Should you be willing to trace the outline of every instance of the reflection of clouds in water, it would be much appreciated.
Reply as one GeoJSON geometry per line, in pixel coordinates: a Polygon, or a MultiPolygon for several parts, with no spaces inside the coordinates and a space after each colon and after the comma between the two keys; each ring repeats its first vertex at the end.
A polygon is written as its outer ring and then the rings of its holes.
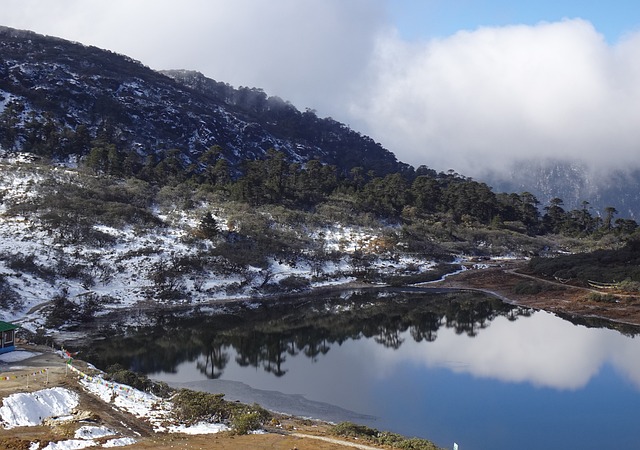
{"type": "Polygon", "coordinates": [[[575,390],[584,387],[606,362],[612,364],[615,369],[629,379],[640,389],[640,341],[624,336],[613,330],[588,328],[574,325],[545,312],[539,312],[530,317],[511,322],[502,317],[495,319],[487,329],[483,330],[474,338],[456,334],[453,329],[440,328],[436,341],[428,344],[415,342],[408,338],[398,351],[373,352],[372,359],[381,369],[377,372],[382,376],[394,370],[395,365],[409,361],[422,364],[428,367],[445,367],[456,373],[468,373],[477,377],[492,378],[507,382],[528,382],[538,386],[575,390]]]}

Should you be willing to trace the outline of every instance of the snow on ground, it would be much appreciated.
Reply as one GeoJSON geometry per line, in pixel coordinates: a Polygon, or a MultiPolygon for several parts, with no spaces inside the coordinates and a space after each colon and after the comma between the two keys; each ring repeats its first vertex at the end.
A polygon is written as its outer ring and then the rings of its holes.
{"type": "MultiPolygon", "coordinates": [[[[175,422],[172,416],[172,405],[170,400],[160,398],[152,394],[146,393],[122,384],[107,381],[101,376],[89,376],[70,366],[70,369],[78,373],[81,378],[80,382],[84,389],[114,407],[132,414],[141,419],[148,420],[156,432],[163,432],[193,434],[211,434],[229,430],[226,425],[219,423],[199,423],[189,426],[175,422]]],[[[73,413],[79,402],[78,394],[66,388],[56,387],[28,393],[17,393],[4,398],[0,410],[0,425],[6,429],[25,426],[35,426],[43,424],[48,419],[71,420],[73,413]]],[[[76,430],[73,439],[51,442],[41,449],[39,443],[32,443],[30,450],[72,450],[98,446],[109,448],[131,445],[137,441],[132,437],[121,436],[117,432],[104,426],[92,425],[83,425],[76,430]]]]}
{"type": "Polygon", "coordinates": [[[167,431],[175,433],[181,433],[194,435],[201,434],[214,434],[223,431],[229,430],[229,427],[223,424],[214,424],[202,422],[190,426],[180,425],[172,425],[167,428],[167,431]]]}
{"type": "Polygon", "coordinates": [[[34,426],[42,424],[44,420],[48,418],[66,416],[70,415],[78,404],[79,398],[77,394],[67,389],[56,387],[54,388],[45,389],[31,393],[18,393],[10,395],[4,399],[0,408],[0,418],[3,426],[8,429],[23,426],[34,426]]]}
{"type": "Polygon", "coordinates": [[[111,404],[119,409],[130,413],[139,418],[147,418],[157,431],[164,431],[163,423],[168,417],[170,413],[171,407],[170,403],[152,394],[143,392],[121,384],[107,381],[99,376],[92,377],[88,376],[81,378],[81,383],[85,390],[95,395],[105,402],[111,404]]]}
{"type": "Polygon", "coordinates": [[[5,363],[10,363],[22,361],[41,354],[41,353],[18,350],[15,351],[3,354],[0,354],[0,362],[5,363]]]}
{"type": "Polygon", "coordinates": [[[93,441],[81,440],[64,440],[66,441],[51,442],[41,450],[77,450],[95,446],[97,444],[93,441]]]}
{"type": "Polygon", "coordinates": [[[79,439],[95,439],[110,436],[115,436],[117,433],[112,430],[108,428],[103,426],[99,426],[87,425],[79,428],[74,434],[74,438],[79,439]]]}
{"type": "MultiPolygon", "coordinates": [[[[0,309],[0,320],[20,323],[22,327],[33,332],[45,327],[46,310],[38,308],[64,291],[70,300],[80,305],[91,295],[101,300],[105,312],[146,302],[159,290],[153,278],[160,266],[184,259],[196,259],[207,253],[214,244],[205,240],[194,240],[192,233],[204,211],[211,211],[215,206],[205,204],[202,210],[188,211],[155,209],[154,213],[166,225],[160,228],[129,227],[121,229],[103,225],[94,225],[95,232],[112,238],[113,242],[95,246],[58,241],[59,230],[52,230],[29,215],[7,214],[11,206],[39,196],[50,182],[79,183],[79,174],[67,168],[43,168],[6,158],[0,161],[0,240],[0,287],[17,295],[0,309]],[[60,275],[74,268],[83,268],[86,277],[60,275]]],[[[247,268],[243,271],[211,268],[204,272],[186,274],[179,282],[185,298],[178,300],[158,300],[166,303],[193,304],[255,296],[264,281],[278,283],[292,276],[307,279],[312,287],[335,285],[352,281],[349,275],[354,269],[353,253],[358,251],[367,254],[369,267],[382,273],[403,272],[420,273],[433,268],[433,261],[389,251],[389,245],[379,229],[343,225],[335,223],[314,229],[297,231],[306,234],[328,253],[337,253],[335,260],[313,261],[313,254],[292,260],[272,260],[267,268],[247,268]]],[[[215,209],[214,216],[221,229],[229,229],[224,211],[215,209]]]]}
{"type": "Polygon", "coordinates": [[[81,376],[81,384],[86,390],[123,411],[129,412],[139,418],[148,420],[156,432],[166,432],[192,434],[211,434],[230,429],[226,425],[218,423],[200,423],[190,426],[173,422],[172,415],[172,405],[170,400],[164,399],[152,394],[143,392],[125,385],[104,380],[101,376],[88,376],[76,370],[81,376]]]}

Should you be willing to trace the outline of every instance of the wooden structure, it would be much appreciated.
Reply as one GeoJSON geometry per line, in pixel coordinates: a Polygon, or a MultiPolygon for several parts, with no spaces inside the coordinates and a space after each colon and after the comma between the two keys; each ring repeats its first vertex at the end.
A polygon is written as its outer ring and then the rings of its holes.
{"type": "Polygon", "coordinates": [[[15,350],[15,330],[20,327],[11,323],[0,321],[0,354],[6,353],[15,350]]]}

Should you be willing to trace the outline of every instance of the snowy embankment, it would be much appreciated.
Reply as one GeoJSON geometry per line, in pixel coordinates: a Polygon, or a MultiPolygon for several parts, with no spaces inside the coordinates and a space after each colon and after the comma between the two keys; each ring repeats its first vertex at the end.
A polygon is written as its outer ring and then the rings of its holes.
{"type": "Polygon", "coordinates": [[[92,315],[152,302],[168,305],[185,304],[193,305],[231,299],[255,297],[266,294],[265,286],[292,290],[344,284],[355,280],[349,275],[363,264],[362,255],[366,255],[366,268],[384,274],[404,272],[419,273],[429,271],[436,264],[432,261],[387,250],[381,229],[330,224],[314,229],[287,230],[299,234],[332,258],[320,259],[313,253],[303,254],[289,260],[270,259],[267,267],[246,266],[239,269],[207,255],[216,244],[206,239],[195,239],[194,233],[204,212],[212,213],[221,231],[229,231],[226,212],[213,205],[203,205],[188,211],[156,208],[152,212],[163,225],[159,227],[126,226],[122,228],[94,225],[91,231],[102,240],[98,243],[69,239],[74,229],[58,228],[41,221],[34,211],[47,206],[31,207],[47,190],[48,185],[81,183],[81,177],[76,171],[61,167],[38,167],[7,160],[0,160],[0,288],[1,299],[0,320],[21,323],[22,327],[34,332],[46,326],[46,303],[62,295],[82,310],[90,298],[98,308],[92,315]],[[155,294],[167,286],[178,294],[161,299],[155,294]],[[183,270],[183,261],[196,261],[196,269],[183,270]]]}
{"type": "MultiPolygon", "coordinates": [[[[69,450],[90,447],[118,447],[130,445],[136,442],[135,438],[126,436],[105,426],[91,425],[82,425],[76,418],[80,395],[67,388],[55,387],[28,393],[17,393],[4,398],[0,407],[0,425],[6,429],[68,422],[79,424],[72,439],[51,442],[41,448],[39,443],[33,442],[29,450],[69,450]]],[[[104,380],[101,376],[89,376],[70,365],[69,369],[80,376],[80,384],[89,393],[96,396],[116,409],[127,412],[151,424],[155,432],[162,432],[192,434],[210,434],[228,430],[228,426],[218,423],[199,423],[189,426],[174,422],[171,411],[172,405],[170,400],[160,398],[152,394],[142,392],[125,385],[104,380]]]]}
{"type": "MultiPolygon", "coordinates": [[[[79,402],[78,394],[66,388],[56,387],[29,393],[19,393],[8,396],[4,399],[0,408],[0,419],[2,426],[6,429],[21,427],[39,426],[48,423],[62,423],[71,421],[79,402]]],[[[32,442],[29,448],[31,450],[70,450],[91,447],[120,447],[130,445],[136,442],[134,438],[122,436],[118,433],[104,426],[86,425],[79,427],[75,432],[73,439],[48,442],[43,448],[40,442],[32,442]]]]}

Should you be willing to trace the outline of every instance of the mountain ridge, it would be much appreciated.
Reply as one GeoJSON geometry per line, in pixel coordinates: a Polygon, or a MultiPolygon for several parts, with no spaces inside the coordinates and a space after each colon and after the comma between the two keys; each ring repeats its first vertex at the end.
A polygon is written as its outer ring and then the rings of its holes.
{"type": "MultiPolygon", "coordinates": [[[[23,149],[32,137],[28,133],[35,127],[45,128],[51,122],[69,131],[84,125],[93,139],[106,127],[111,127],[111,137],[118,145],[136,148],[142,153],[179,149],[185,165],[196,164],[199,156],[215,144],[232,166],[237,167],[243,159],[260,159],[271,148],[284,152],[291,162],[303,163],[316,159],[325,164],[335,165],[344,172],[357,165],[378,175],[407,170],[411,167],[398,161],[392,153],[371,139],[332,119],[320,119],[311,111],[300,112],[290,104],[276,97],[268,97],[262,90],[254,88],[236,88],[202,77],[202,86],[209,86],[209,90],[187,83],[185,77],[196,72],[184,71],[158,72],[129,57],[98,48],[22,30],[0,27],[0,104],[3,116],[0,126],[0,145],[6,149],[23,149]],[[211,95],[211,86],[224,86],[233,101],[211,95]],[[309,130],[318,125],[322,125],[322,132],[309,130]]],[[[90,148],[86,145],[73,153],[87,154],[90,148]]],[[[63,157],[57,149],[46,156],[63,157]]]]}

